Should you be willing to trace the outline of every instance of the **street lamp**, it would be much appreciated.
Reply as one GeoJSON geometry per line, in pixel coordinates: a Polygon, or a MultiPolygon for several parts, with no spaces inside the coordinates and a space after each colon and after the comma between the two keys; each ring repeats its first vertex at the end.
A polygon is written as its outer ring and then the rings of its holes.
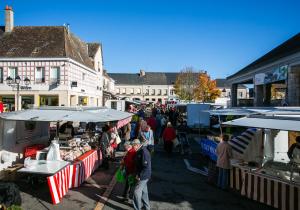
{"type": "MultiPolygon", "coordinates": [[[[20,87],[21,79],[19,75],[18,74],[15,78],[15,81],[13,81],[13,80],[9,75],[6,79],[6,82],[8,86],[10,86],[14,87],[14,85],[16,85],[17,91],[17,96],[16,103],[17,101],[16,110],[17,112],[19,109],[19,99],[20,95],[19,97],[20,87]]],[[[27,89],[27,87],[30,83],[30,79],[28,79],[27,76],[24,80],[24,82],[26,87],[27,89]]]]}

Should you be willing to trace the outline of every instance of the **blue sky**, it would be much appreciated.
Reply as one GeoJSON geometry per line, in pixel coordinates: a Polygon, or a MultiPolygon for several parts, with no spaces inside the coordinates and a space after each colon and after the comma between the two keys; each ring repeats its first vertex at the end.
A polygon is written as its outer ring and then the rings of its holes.
{"type": "MultiPolygon", "coordinates": [[[[62,25],[69,22],[72,31],[82,39],[86,41],[101,42],[103,46],[105,68],[110,72],[137,72],[140,68],[149,71],[157,71],[176,72],[187,66],[192,66],[197,69],[207,70],[214,79],[228,76],[256,59],[300,31],[300,19],[299,14],[300,0],[240,0],[236,1],[226,0],[200,0],[196,1],[188,0],[140,0],[136,1],[122,0],[1,0],[0,5],[3,9],[6,4],[12,5],[15,12],[15,25],[62,25]]],[[[1,22],[3,24],[4,15],[1,9],[1,22]]]]}

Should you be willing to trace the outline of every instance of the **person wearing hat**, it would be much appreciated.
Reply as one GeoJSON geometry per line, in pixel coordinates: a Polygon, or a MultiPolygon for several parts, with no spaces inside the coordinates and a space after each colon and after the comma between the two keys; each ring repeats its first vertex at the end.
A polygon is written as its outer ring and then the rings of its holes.
{"type": "Polygon", "coordinates": [[[149,180],[151,177],[151,156],[149,151],[146,146],[142,146],[140,141],[138,140],[140,139],[134,139],[132,143],[133,147],[136,151],[136,157],[135,161],[136,171],[136,180],[137,182],[135,186],[133,200],[133,205],[135,210],[141,210],[143,206],[146,210],[150,210],[150,204],[148,195],[148,191],[147,184],[149,180]]]}
{"type": "Polygon", "coordinates": [[[135,170],[135,161],[136,151],[129,141],[127,141],[124,143],[124,147],[126,151],[126,154],[122,162],[122,167],[125,167],[126,175],[125,190],[124,188],[123,197],[125,201],[129,201],[129,197],[132,191],[132,187],[134,187],[129,182],[129,178],[130,176],[134,176],[135,170]]]}

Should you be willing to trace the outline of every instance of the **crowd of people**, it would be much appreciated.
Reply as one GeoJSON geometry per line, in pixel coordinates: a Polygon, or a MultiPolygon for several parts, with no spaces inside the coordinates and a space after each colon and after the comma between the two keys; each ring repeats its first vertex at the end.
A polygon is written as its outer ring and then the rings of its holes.
{"type": "Polygon", "coordinates": [[[135,210],[140,210],[143,206],[146,210],[150,209],[147,184],[151,176],[151,156],[155,153],[155,144],[164,144],[164,148],[167,154],[170,156],[174,147],[177,145],[177,136],[174,126],[183,124],[179,113],[173,108],[168,109],[159,107],[155,107],[150,111],[146,111],[146,109],[142,107],[132,119],[132,122],[126,125],[120,130],[118,130],[107,125],[102,128],[102,136],[100,140],[100,145],[103,156],[103,165],[105,168],[109,168],[109,162],[115,158],[115,151],[122,145],[126,153],[121,163],[121,170],[125,172],[125,186],[123,195],[124,201],[129,201],[131,198],[135,210]],[[117,142],[117,138],[123,139],[117,142]],[[119,144],[122,140],[122,144],[119,144]]]}

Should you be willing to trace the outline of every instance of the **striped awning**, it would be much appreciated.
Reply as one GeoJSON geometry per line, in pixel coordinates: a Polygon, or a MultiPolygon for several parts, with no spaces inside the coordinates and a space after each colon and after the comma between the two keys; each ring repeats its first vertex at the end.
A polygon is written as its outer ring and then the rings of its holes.
{"type": "Polygon", "coordinates": [[[257,129],[254,128],[250,128],[248,129],[240,135],[235,137],[229,141],[229,143],[234,151],[242,155],[246,150],[249,144],[250,144],[254,137],[257,130],[257,129]]]}

